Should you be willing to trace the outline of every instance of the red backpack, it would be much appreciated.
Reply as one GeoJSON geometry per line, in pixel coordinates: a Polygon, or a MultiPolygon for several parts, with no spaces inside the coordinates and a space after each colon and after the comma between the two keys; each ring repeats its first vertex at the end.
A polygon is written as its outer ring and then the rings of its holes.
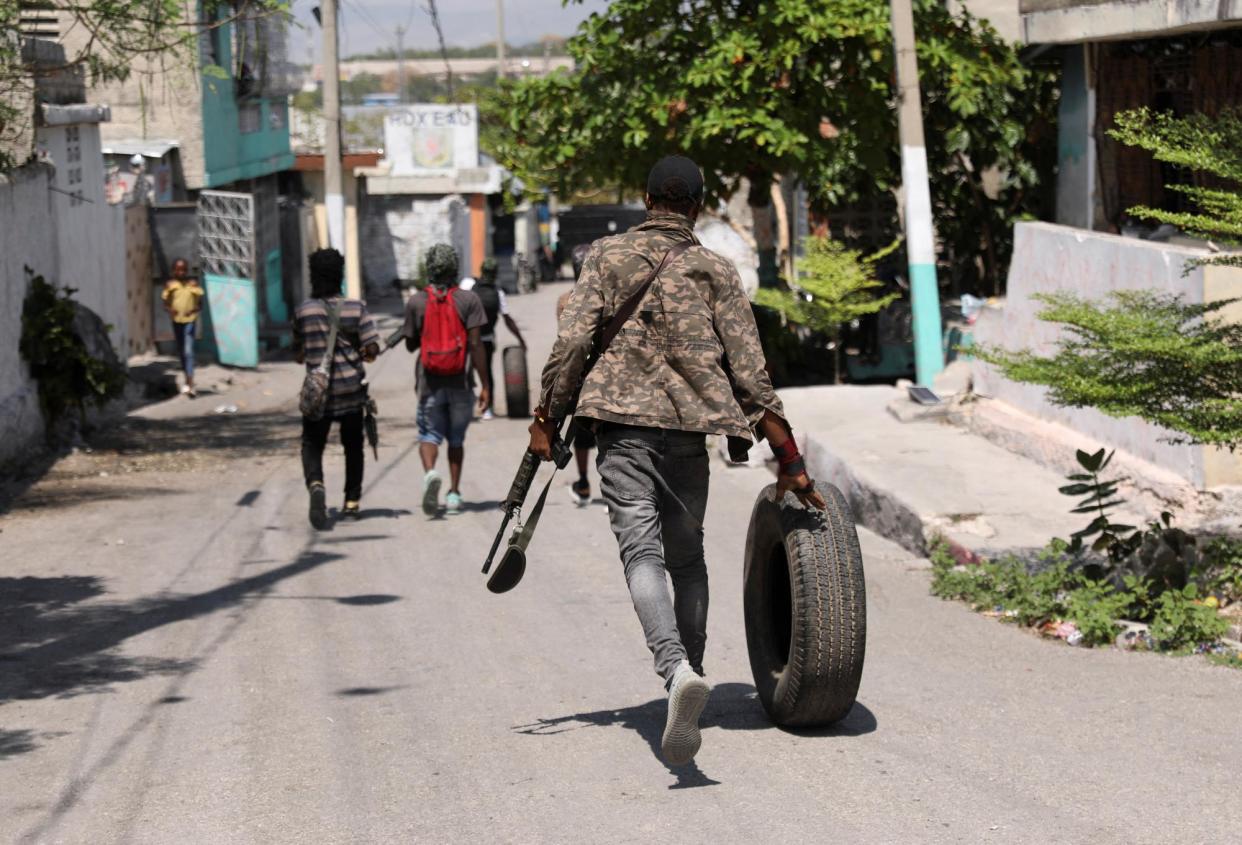
{"type": "Polygon", "coordinates": [[[453,290],[439,291],[435,286],[427,286],[427,301],[420,341],[421,359],[424,371],[430,375],[443,376],[459,375],[465,371],[468,336],[453,299],[453,290]]]}

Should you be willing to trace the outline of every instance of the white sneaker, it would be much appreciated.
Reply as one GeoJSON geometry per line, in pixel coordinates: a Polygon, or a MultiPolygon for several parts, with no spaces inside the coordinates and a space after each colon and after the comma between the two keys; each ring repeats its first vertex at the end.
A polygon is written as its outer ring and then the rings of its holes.
{"type": "Polygon", "coordinates": [[[482,420],[486,421],[494,419],[494,413],[489,409],[484,411],[481,417],[482,420]]]}
{"type": "Polygon", "coordinates": [[[422,509],[427,516],[435,516],[439,507],[438,495],[443,480],[434,468],[426,472],[423,481],[423,488],[422,509]]]}
{"type": "Polygon", "coordinates": [[[710,685],[693,670],[688,662],[684,660],[679,664],[670,687],[666,727],[662,737],[661,752],[666,762],[672,766],[685,765],[692,761],[701,746],[701,735],[698,722],[711,691],[710,685]]]}

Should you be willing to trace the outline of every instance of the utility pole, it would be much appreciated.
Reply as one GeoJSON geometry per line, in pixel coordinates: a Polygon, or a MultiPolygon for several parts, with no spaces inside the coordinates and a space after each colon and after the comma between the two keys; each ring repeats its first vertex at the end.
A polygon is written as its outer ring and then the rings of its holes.
{"type": "Polygon", "coordinates": [[[497,78],[501,79],[506,76],[505,67],[505,49],[504,16],[504,0],[496,0],[497,34],[496,50],[497,62],[497,78]]]}
{"type": "Polygon", "coordinates": [[[341,152],[341,125],[340,82],[338,39],[338,11],[337,0],[321,0],[321,19],[324,39],[323,84],[323,109],[325,124],[324,171],[325,187],[325,203],[330,246],[344,253],[344,203],[341,152]]]}
{"type": "Polygon", "coordinates": [[[891,0],[891,15],[899,96],[899,135],[901,147],[905,229],[909,276],[917,383],[930,388],[933,379],[944,367],[941,321],[926,151],[924,138],[911,0],[891,0]]]}
{"type": "Polygon", "coordinates": [[[396,27],[397,55],[398,95],[398,103],[403,104],[407,101],[405,99],[406,83],[405,62],[403,42],[403,38],[405,31],[403,26],[396,27]]]}

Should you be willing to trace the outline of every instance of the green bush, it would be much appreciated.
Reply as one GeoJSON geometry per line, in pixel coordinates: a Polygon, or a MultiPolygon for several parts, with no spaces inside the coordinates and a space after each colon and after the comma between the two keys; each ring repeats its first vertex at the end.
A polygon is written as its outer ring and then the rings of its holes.
{"type": "Polygon", "coordinates": [[[32,377],[37,381],[39,396],[46,424],[51,427],[69,411],[83,412],[88,404],[100,406],[122,394],[126,378],[124,371],[112,363],[91,356],[83,340],[75,330],[76,305],[72,288],[58,289],[36,274],[32,279],[23,305],[19,352],[27,363],[32,377]]]}
{"type": "Polygon", "coordinates": [[[1041,556],[1042,569],[1032,574],[1022,560],[1012,557],[960,567],[942,542],[932,547],[932,593],[940,598],[962,600],[976,609],[999,613],[1004,620],[1031,627],[1058,621],[1071,621],[1081,633],[1083,645],[1110,645],[1120,631],[1116,623],[1120,618],[1148,623],[1154,643],[1162,650],[1181,650],[1204,643],[1215,643],[1227,632],[1227,624],[1212,607],[1198,602],[1198,589],[1192,585],[1179,589],[1168,589],[1152,599],[1152,582],[1132,575],[1125,575],[1119,587],[1108,581],[1091,578],[1080,568],[1074,569],[1065,543],[1053,542],[1041,556]]]}
{"type": "Polygon", "coordinates": [[[1198,602],[1198,589],[1193,585],[1189,585],[1181,590],[1167,590],[1154,600],[1154,611],[1150,624],[1150,631],[1153,639],[1162,650],[1180,650],[1219,640],[1228,631],[1228,624],[1214,608],[1198,602]]]}

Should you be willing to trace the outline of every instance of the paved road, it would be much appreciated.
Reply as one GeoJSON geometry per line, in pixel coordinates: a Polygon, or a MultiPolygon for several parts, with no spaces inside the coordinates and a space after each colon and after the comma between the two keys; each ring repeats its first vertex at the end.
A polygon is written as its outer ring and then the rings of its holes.
{"type": "MultiPolygon", "coordinates": [[[[844,723],[831,730],[786,733],[766,723],[750,683],[741,615],[740,550],[751,503],[767,474],[715,464],[707,531],[713,593],[707,669],[715,687],[697,765],[673,772],[656,757],[664,704],[625,591],[603,507],[577,511],[563,495],[551,500],[522,586],[502,598],[486,593],[478,569],[523,441],[523,424],[500,419],[472,428],[465,485],[470,511],[430,522],[419,511],[409,357],[401,351],[372,370],[386,424],[378,465],[369,466],[364,520],[317,534],[307,526],[290,403],[297,370],[276,364],[227,396],[243,409],[236,418],[211,415],[214,397],[154,406],[29,489],[0,526],[0,839],[15,842],[783,842],[1201,842],[1229,840],[1242,826],[1236,788],[1242,674],[1194,660],[1075,650],[1042,641],[928,596],[924,564],[865,532],[870,638],[859,704],[844,723]]],[[[532,367],[543,361],[551,328],[554,287],[513,302],[534,343],[532,367]]],[[[339,456],[328,463],[331,490],[342,476],[339,456]]]]}

